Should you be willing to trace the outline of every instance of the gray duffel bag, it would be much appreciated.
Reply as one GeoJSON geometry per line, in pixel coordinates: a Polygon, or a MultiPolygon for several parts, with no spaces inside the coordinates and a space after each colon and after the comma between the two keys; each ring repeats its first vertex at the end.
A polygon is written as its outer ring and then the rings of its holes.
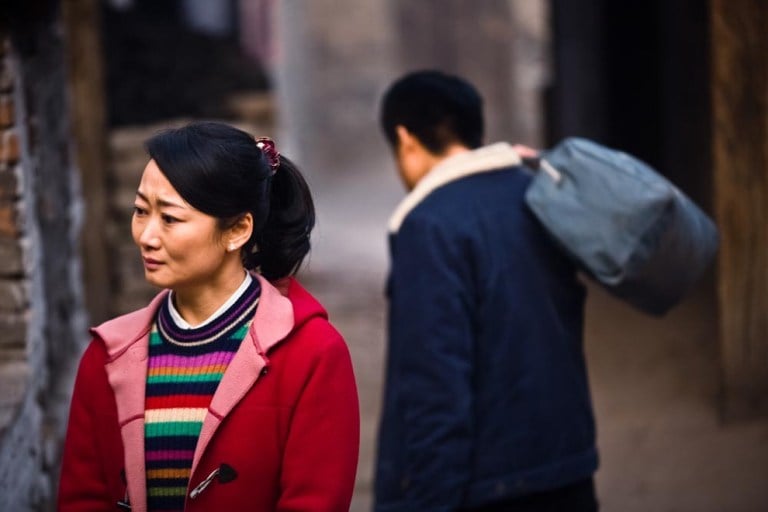
{"type": "Polygon", "coordinates": [[[538,163],[539,169],[526,193],[526,203],[551,236],[569,253],[584,270],[613,294],[647,313],[661,315],[677,304],[712,262],[718,246],[717,230],[711,219],[677,188],[650,167],[632,156],[580,138],[567,138],[552,149],[544,152],[538,163]]]}

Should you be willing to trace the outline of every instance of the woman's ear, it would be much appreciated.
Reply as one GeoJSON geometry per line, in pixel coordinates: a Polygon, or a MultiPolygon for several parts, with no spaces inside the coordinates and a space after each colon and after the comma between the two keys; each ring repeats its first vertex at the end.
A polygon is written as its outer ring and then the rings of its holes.
{"type": "Polygon", "coordinates": [[[229,252],[232,252],[240,249],[245,245],[250,238],[253,231],[253,217],[251,213],[245,213],[226,231],[225,235],[226,247],[229,252]]]}

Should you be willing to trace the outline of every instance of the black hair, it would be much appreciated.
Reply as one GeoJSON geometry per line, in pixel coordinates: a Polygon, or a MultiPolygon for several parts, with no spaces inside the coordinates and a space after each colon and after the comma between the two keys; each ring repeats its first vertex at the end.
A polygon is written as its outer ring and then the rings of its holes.
{"type": "Polygon", "coordinates": [[[394,82],[385,93],[381,102],[380,117],[381,126],[387,139],[392,147],[396,147],[397,141],[396,127],[401,124],[410,132],[433,154],[442,154],[450,144],[459,143],[473,149],[481,146],[484,136],[483,101],[475,87],[462,78],[438,71],[426,70],[409,73],[394,82]]]}
{"type": "Polygon", "coordinates": [[[230,227],[247,212],[253,215],[253,233],[241,251],[244,267],[250,270],[258,269],[265,278],[274,280],[295,274],[310,249],[309,237],[315,221],[314,204],[308,187],[298,168],[285,156],[279,156],[279,165],[274,173],[267,158],[251,135],[232,126],[215,122],[195,122],[180,128],[164,130],[148,139],[145,144],[146,150],[181,197],[197,210],[217,218],[222,229],[230,227]]]}

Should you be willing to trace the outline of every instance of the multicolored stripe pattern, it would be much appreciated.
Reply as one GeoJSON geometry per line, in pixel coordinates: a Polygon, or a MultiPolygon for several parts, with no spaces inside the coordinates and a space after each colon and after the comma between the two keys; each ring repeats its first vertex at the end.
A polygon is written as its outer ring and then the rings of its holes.
{"type": "Polygon", "coordinates": [[[212,322],[199,328],[183,329],[175,325],[166,300],[160,308],[150,335],[145,411],[145,446],[148,511],[183,511],[193,456],[201,428],[213,395],[227,367],[245,336],[254,316],[260,293],[259,283],[255,279],[235,303],[212,322]]]}

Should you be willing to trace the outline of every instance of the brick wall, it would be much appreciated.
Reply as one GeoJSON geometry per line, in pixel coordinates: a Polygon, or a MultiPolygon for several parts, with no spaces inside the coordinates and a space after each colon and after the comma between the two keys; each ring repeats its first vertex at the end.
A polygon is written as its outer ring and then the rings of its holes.
{"type": "Polygon", "coordinates": [[[63,434],[73,370],[86,339],[77,237],[82,209],[76,173],[71,163],[64,66],[60,24],[55,9],[48,12],[37,12],[35,18],[14,20],[9,28],[0,28],[0,390],[0,511],[52,510],[61,440],[63,434]]]}
{"type": "Polygon", "coordinates": [[[17,63],[13,57],[8,35],[0,39],[0,268],[0,329],[3,334],[0,340],[0,386],[4,391],[0,400],[0,497],[4,509],[21,510],[41,503],[46,485],[35,481],[38,468],[43,466],[39,445],[41,411],[31,396],[34,387],[31,376],[34,372],[30,369],[26,344],[30,318],[29,297],[30,279],[24,256],[30,252],[25,243],[23,223],[26,206],[22,201],[22,168],[17,106],[21,93],[18,86],[17,63]]]}

